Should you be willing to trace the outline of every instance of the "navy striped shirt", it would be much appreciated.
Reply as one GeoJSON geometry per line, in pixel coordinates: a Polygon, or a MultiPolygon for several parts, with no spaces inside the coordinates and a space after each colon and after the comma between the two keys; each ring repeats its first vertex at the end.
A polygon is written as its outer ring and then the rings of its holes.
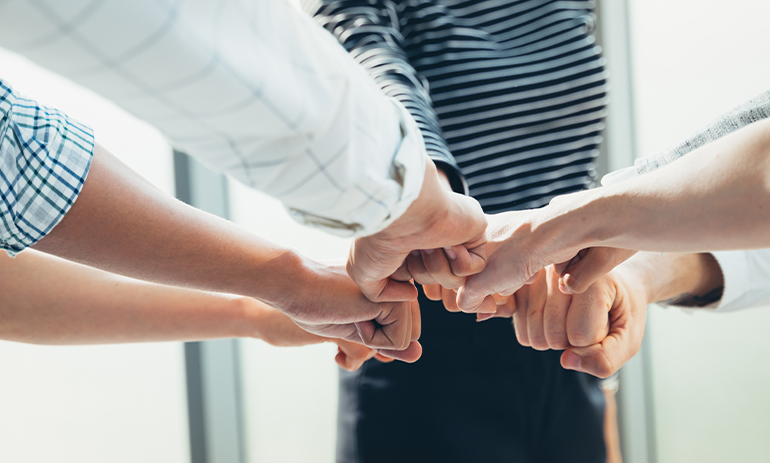
{"type": "Polygon", "coordinates": [[[429,154],[436,162],[455,174],[455,190],[467,188],[488,213],[543,206],[554,196],[591,187],[596,180],[595,162],[601,137],[606,101],[606,79],[601,51],[592,35],[594,1],[515,0],[408,0],[402,1],[314,0],[307,7],[324,27],[334,34],[388,95],[399,98],[420,125],[429,154]]]}

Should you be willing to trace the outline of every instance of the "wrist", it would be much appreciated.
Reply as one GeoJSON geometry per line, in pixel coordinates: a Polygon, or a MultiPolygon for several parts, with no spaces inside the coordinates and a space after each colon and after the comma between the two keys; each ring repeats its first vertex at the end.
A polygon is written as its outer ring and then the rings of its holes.
{"type": "Polygon", "coordinates": [[[236,338],[246,338],[265,339],[268,334],[265,330],[267,325],[264,319],[267,311],[262,307],[260,302],[252,298],[239,296],[232,298],[229,302],[227,309],[227,318],[230,322],[228,329],[231,337],[236,338]]]}
{"type": "Polygon", "coordinates": [[[644,253],[638,253],[612,270],[612,272],[622,275],[626,280],[636,283],[636,286],[642,289],[645,304],[651,304],[658,300],[661,296],[665,294],[666,286],[660,283],[666,279],[657,278],[656,267],[654,261],[656,256],[644,253]]]}
{"type": "Polygon", "coordinates": [[[413,201],[405,213],[390,226],[374,236],[381,239],[380,241],[387,244],[391,251],[401,252],[416,249],[415,245],[425,233],[434,228],[450,214],[450,208],[452,204],[451,197],[452,193],[447,180],[442,180],[438,169],[430,159],[425,157],[425,173],[419,196],[413,201]]]}
{"type": "Polygon", "coordinates": [[[263,302],[285,313],[289,314],[294,310],[300,295],[297,291],[298,284],[303,288],[312,274],[311,270],[313,263],[310,259],[292,250],[280,250],[282,251],[270,259],[266,260],[261,255],[254,264],[251,271],[245,269],[241,271],[246,277],[245,281],[238,286],[245,288],[237,293],[263,302]]]}
{"type": "Polygon", "coordinates": [[[532,218],[531,228],[533,235],[538,236],[537,243],[548,243],[554,249],[552,258],[559,261],[571,259],[579,250],[599,245],[597,225],[599,221],[594,210],[595,194],[592,189],[556,197],[545,207],[539,210],[532,218]]]}

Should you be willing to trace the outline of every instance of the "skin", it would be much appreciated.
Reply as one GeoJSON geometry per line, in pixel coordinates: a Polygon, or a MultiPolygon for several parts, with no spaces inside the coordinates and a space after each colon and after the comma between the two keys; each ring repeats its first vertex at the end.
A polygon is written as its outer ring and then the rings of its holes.
{"type": "Polygon", "coordinates": [[[353,371],[377,354],[369,348],[339,339],[334,340],[314,335],[301,329],[281,312],[257,300],[238,296],[210,293],[143,282],[101,271],[30,250],[13,259],[0,253],[0,280],[4,283],[0,296],[0,339],[44,345],[68,345],[205,340],[236,337],[249,337],[262,340],[274,346],[300,346],[332,341],[338,344],[337,364],[353,371]]]}
{"type": "Polygon", "coordinates": [[[445,175],[440,173],[430,160],[426,160],[426,172],[420,195],[411,205],[406,213],[385,230],[370,236],[356,239],[351,248],[347,266],[348,273],[371,301],[406,301],[417,299],[417,291],[411,279],[422,284],[422,277],[429,272],[424,268],[435,263],[431,256],[436,249],[445,248],[449,259],[441,259],[441,262],[448,262],[444,268],[430,268],[444,284],[464,283],[464,277],[482,271],[486,263],[485,229],[488,223],[476,199],[453,193],[445,175]],[[419,264],[413,256],[407,261],[411,252],[416,250],[422,254],[419,264]]]}
{"type": "Polygon", "coordinates": [[[559,271],[554,265],[540,271],[534,283],[523,287],[510,297],[497,297],[498,312],[495,316],[512,317],[517,338],[521,344],[540,350],[552,349],[565,350],[560,360],[564,368],[585,372],[600,377],[607,377],[613,374],[639,351],[644,333],[647,305],[656,302],[676,303],[682,305],[696,306],[714,302],[714,298],[703,299],[723,287],[720,267],[711,254],[675,254],[639,253],[607,274],[599,278],[583,293],[568,295],[559,290],[559,271]]]}
{"type": "Polygon", "coordinates": [[[555,198],[548,207],[537,210],[504,213],[490,218],[487,233],[487,265],[481,273],[468,277],[465,284],[458,292],[458,306],[464,311],[477,311],[482,304],[491,304],[493,293],[511,294],[549,264],[570,262],[581,250],[585,250],[582,266],[566,270],[562,280],[565,291],[578,293],[585,290],[598,277],[633,254],[634,250],[668,252],[693,252],[770,247],[770,234],[765,233],[770,225],[770,209],[767,205],[770,194],[770,121],[765,120],[750,125],[701,148],[658,170],[616,185],[584,191],[555,198]]]}
{"type": "Polygon", "coordinates": [[[35,245],[35,249],[95,268],[150,282],[239,295],[257,299],[281,311],[304,329],[319,336],[342,339],[367,345],[386,355],[406,361],[419,359],[419,308],[416,301],[376,303],[367,300],[343,269],[322,265],[287,249],[261,239],[224,220],[184,204],[157,189],[97,144],[91,169],[78,199],[60,223],[45,237],[35,245]]]}

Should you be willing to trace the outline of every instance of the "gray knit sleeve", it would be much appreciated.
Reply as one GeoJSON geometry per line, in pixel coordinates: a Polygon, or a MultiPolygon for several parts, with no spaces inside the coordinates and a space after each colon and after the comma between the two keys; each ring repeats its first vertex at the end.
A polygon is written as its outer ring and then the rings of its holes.
{"type": "Polygon", "coordinates": [[[681,143],[663,151],[635,161],[635,169],[638,174],[644,174],[664,166],[696,149],[755,122],[770,117],[770,91],[766,91],[722,115],[681,143]]]}

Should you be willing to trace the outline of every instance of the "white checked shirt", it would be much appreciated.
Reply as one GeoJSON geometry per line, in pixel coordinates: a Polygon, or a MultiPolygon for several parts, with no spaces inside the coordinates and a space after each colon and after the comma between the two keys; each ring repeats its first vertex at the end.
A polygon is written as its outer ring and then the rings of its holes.
{"type": "Polygon", "coordinates": [[[177,148],[197,157],[208,165],[281,200],[298,221],[344,236],[373,234],[400,216],[420,192],[426,157],[423,141],[413,119],[397,101],[386,98],[331,35],[285,0],[7,0],[0,3],[0,44],[109,98],[127,110],[159,128],[177,148]]]}

